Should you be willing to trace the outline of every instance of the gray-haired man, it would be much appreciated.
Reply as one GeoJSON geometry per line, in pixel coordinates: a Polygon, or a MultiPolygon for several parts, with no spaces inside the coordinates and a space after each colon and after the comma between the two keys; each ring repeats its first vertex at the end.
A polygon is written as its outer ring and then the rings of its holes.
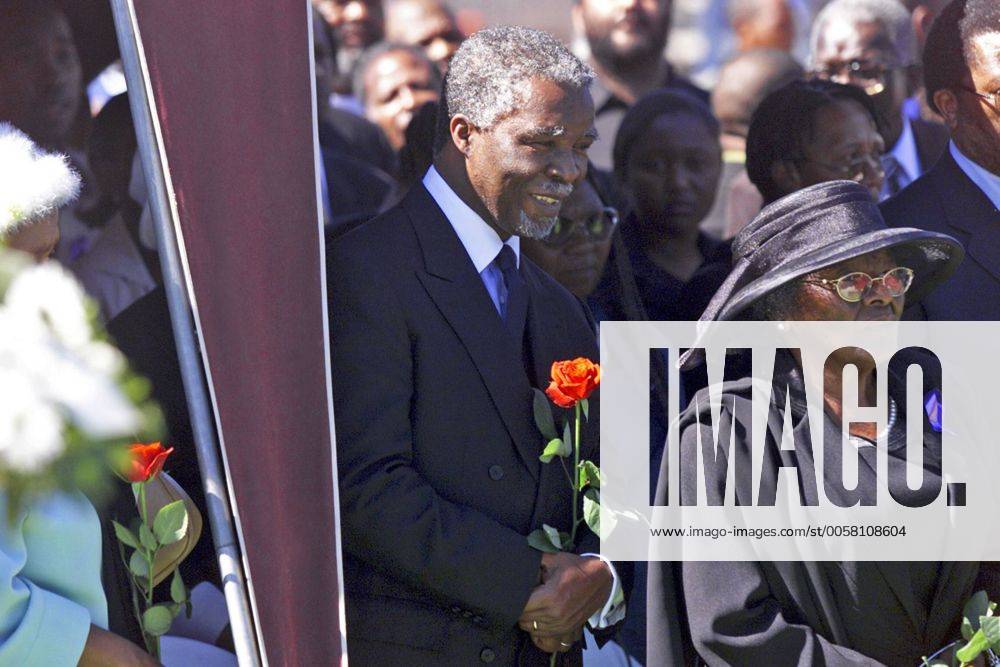
{"type": "MultiPolygon", "coordinates": [[[[328,254],[333,376],[345,572],[348,648],[352,664],[545,664],[547,652],[577,652],[584,623],[604,628],[622,618],[621,588],[614,566],[586,553],[598,550],[596,538],[583,539],[577,553],[542,554],[529,546],[525,536],[545,524],[568,530],[572,519],[570,490],[560,466],[539,463],[543,441],[532,420],[532,388],[545,386],[552,361],[582,356],[598,359],[594,331],[586,307],[520,254],[519,235],[543,238],[557,221],[562,202],[586,173],[588,148],[595,138],[590,70],[547,33],[521,28],[495,28],[472,35],[456,53],[447,76],[435,164],[397,207],[332,243],[328,254]]],[[[583,452],[596,458],[597,411],[593,405],[583,452]]]]}
{"type": "Polygon", "coordinates": [[[887,150],[883,160],[884,176],[882,199],[894,195],[932,167],[945,149],[948,139],[947,129],[940,124],[918,119],[909,119],[903,112],[904,103],[916,90],[920,76],[916,37],[909,13],[898,0],[832,0],[818,15],[813,25],[811,40],[811,57],[814,75],[860,87],[870,95],[883,120],[881,131],[887,150]]]}

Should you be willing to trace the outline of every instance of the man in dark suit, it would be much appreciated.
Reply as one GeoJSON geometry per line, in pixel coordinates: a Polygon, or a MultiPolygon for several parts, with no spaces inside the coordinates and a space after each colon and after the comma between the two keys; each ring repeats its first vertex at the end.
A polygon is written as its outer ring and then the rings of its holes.
{"type": "MultiPolygon", "coordinates": [[[[575,553],[540,553],[528,545],[527,534],[545,524],[568,530],[572,519],[571,492],[560,464],[540,464],[543,441],[532,419],[532,387],[545,387],[553,360],[598,356],[593,326],[585,306],[524,257],[519,257],[519,236],[544,237],[555,223],[562,202],[586,173],[586,152],[594,138],[594,108],[588,89],[593,73],[548,34],[523,28],[496,28],[477,33],[461,46],[449,69],[434,166],[397,207],[333,242],[328,253],[333,383],[349,653],[353,665],[543,664],[552,651],[580,658],[578,639],[585,623],[607,627],[625,612],[615,566],[589,554],[598,550],[596,536],[581,539],[575,553]]],[[[596,458],[596,404],[583,445],[584,455],[596,458]]]]}
{"type": "Polygon", "coordinates": [[[884,203],[881,210],[889,226],[910,226],[946,233],[959,239],[966,246],[966,259],[950,280],[938,288],[923,304],[923,309],[906,316],[934,320],[1000,320],[1000,147],[1000,6],[993,0],[956,0],[943,11],[930,31],[924,57],[925,82],[928,102],[945,120],[951,132],[951,145],[933,169],[897,196],[884,203]]]}
{"type": "Polygon", "coordinates": [[[885,174],[882,191],[883,200],[893,195],[931,168],[946,148],[949,133],[942,124],[908,118],[904,111],[904,103],[916,92],[919,76],[917,42],[910,16],[904,6],[895,0],[834,0],[823,8],[813,24],[811,39],[812,73],[819,77],[859,86],[870,96],[881,118],[880,129],[887,149],[882,161],[885,174]]]}

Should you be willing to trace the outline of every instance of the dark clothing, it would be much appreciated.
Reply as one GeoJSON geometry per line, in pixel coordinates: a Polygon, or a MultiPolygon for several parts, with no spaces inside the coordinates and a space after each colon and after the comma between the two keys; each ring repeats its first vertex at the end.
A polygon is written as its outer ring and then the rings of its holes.
{"type": "Polygon", "coordinates": [[[623,224],[622,232],[628,250],[640,296],[649,319],[655,321],[695,321],[699,319],[712,297],[727,277],[731,268],[731,242],[714,240],[705,234],[698,234],[698,248],[704,259],[702,264],[687,281],[683,281],[656,265],[641,247],[635,226],[640,223],[632,214],[623,224]]]}
{"type": "Polygon", "coordinates": [[[342,234],[376,216],[392,192],[396,182],[389,175],[370,164],[347,155],[321,148],[323,165],[326,176],[330,217],[327,225],[334,234],[342,234]]]}
{"type": "MultiPolygon", "coordinates": [[[[710,664],[769,665],[913,665],[956,638],[962,609],[972,591],[979,564],[974,562],[716,562],[650,563],[650,664],[681,664],[688,632],[699,655],[710,664]],[[675,621],[685,609],[688,629],[675,621]]],[[[744,433],[750,432],[751,379],[726,384],[721,419],[735,427],[734,448],[748,452],[744,433]]],[[[699,435],[710,438],[711,421],[690,408],[681,418],[680,457],[696,456],[699,435]]],[[[924,424],[925,461],[932,474],[940,474],[940,438],[923,414],[911,416],[924,424]]],[[[795,437],[809,438],[803,395],[793,382],[789,403],[795,437]]],[[[889,435],[889,456],[905,445],[906,420],[905,395],[894,396],[899,410],[898,422],[889,435]]],[[[864,463],[859,466],[859,489],[874,475],[874,447],[860,449],[864,463]]],[[[768,425],[767,436],[773,443],[780,443],[783,419],[774,417],[768,425]]],[[[840,439],[840,424],[824,419],[824,437],[840,439]]],[[[787,378],[798,374],[790,355],[777,361],[787,378]]],[[[666,504],[666,462],[662,469],[656,504],[666,504]]],[[[691,493],[698,483],[694,476],[681,476],[682,493],[691,493]]],[[[708,478],[705,485],[708,493],[720,493],[725,480],[708,478]]],[[[844,465],[836,452],[823,467],[844,465]]],[[[925,391],[940,384],[939,379],[925,377],[925,391]]],[[[813,490],[805,484],[805,500],[815,501],[813,490]]],[[[814,461],[804,461],[803,473],[816,469],[814,461]]],[[[765,469],[761,475],[777,476],[777,468],[765,469]]],[[[752,504],[737,491],[737,503],[752,504]]],[[[905,389],[905,379],[895,385],[905,389]]],[[[707,399],[701,409],[710,410],[707,399]]]]}
{"type": "Polygon", "coordinates": [[[326,178],[329,212],[328,225],[341,234],[374,217],[381,209],[395,186],[394,175],[397,169],[396,156],[380,128],[363,118],[347,111],[324,104],[319,107],[318,133],[321,148],[322,164],[326,178]]]}
{"type": "Polygon", "coordinates": [[[319,141],[322,148],[369,164],[387,174],[395,174],[397,168],[396,155],[381,129],[366,119],[348,111],[324,105],[318,108],[318,129],[319,141]]]}
{"type": "Polygon", "coordinates": [[[889,227],[912,227],[948,234],[959,240],[967,250],[965,259],[952,276],[922,300],[921,304],[906,311],[905,317],[915,319],[942,320],[1000,320],[1000,212],[992,202],[959,167],[947,150],[932,170],[879,207],[889,227]]]}
{"type": "Polygon", "coordinates": [[[910,120],[911,127],[916,145],[921,170],[924,174],[933,167],[947,150],[950,137],[948,128],[943,124],[918,118],[910,120]]]}
{"type": "MultiPolygon", "coordinates": [[[[539,582],[540,553],[528,545],[526,536],[544,523],[567,528],[571,522],[571,492],[560,465],[539,463],[543,442],[532,417],[532,387],[545,387],[552,361],[580,356],[598,359],[593,323],[585,306],[522,255],[520,270],[530,301],[524,341],[513,341],[460,239],[426,189],[418,183],[398,206],[327,245],[333,381],[349,652],[353,665],[464,665],[493,660],[498,664],[546,665],[548,660],[515,625],[531,592],[539,582]]],[[[597,460],[598,410],[592,409],[582,448],[585,457],[597,460]]],[[[579,552],[597,552],[597,537],[584,530],[579,552]]],[[[617,573],[628,575],[624,562],[617,573]]]]}
{"type": "MultiPolygon", "coordinates": [[[[629,105],[615,95],[602,84],[600,77],[596,77],[591,86],[591,92],[596,109],[595,126],[600,137],[587,152],[591,162],[599,168],[608,171],[613,169],[612,153],[618,129],[629,105]]],[[[691,93],[706,103],[709,103],[709,94],[678,74],[668,65],[668,74],[661,87],[676,88],[691,93]]]]}

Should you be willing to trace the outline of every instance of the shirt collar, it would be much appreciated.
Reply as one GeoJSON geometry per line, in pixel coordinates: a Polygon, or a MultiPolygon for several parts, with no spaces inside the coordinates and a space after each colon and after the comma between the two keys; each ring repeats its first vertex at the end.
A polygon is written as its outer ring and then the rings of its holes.
{"type": "MultiPolygon", "coordinates": [[[[422,181],[424,186],[438,205],[454,229],[475,267],[477,273],[481,273],[490,265],[500,252],[504,244],[495,230],[486,223],[481,217],[459,197],[432,165],[428,170],[422,181]]],[[[519,236],[511,235],[506,242],[514,252],[518,267],[520,262],[519,236]]]]}
{"type": "Polygon", "coordinates": [[[918,151],[910,119],[904,114],[902,115],[903,125],[902,133],[890,152],[904,171],[911,182],[922,174],[918,151]]]}
{"type": "Polygon", "coordinates": [[[990,172],[964,155],[952,140],[949,145],[949,151],[959,167],[980,190],[990,199],[994,206],[1000,209],[1000,176],[990,172]]]}

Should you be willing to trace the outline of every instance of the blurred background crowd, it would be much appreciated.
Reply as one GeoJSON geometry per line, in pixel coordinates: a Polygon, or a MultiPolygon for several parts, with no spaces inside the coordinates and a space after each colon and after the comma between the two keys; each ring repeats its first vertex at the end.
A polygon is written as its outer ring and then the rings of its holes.
{"type": "MultiPolygon", "coordinates": [[[[525,254],[590,306],[597,320],[697,320],[731,270],[731,239],[767,204],[811,185],[841,179],[857,181],[879,202],[889,225],[933,228],[961,239],[970,257],[936,300],[927,300],[906,317],[941,319],[1000,319],[1000,10],[995,2],[958,0],[946,12],[947,0],[324,0],[313,0],[312,19],[323,218],[334,235],[348,231],[395,204],[425,174],[432,161],[441,87],[451,57],[466,37],[486,25],[517,24],[547,29],[571,47],[598,75],[592,88],[599,138],[589,152],[590,172],[565,203],[551,236],[522,242],[525,254]],[[948,24],[932,32],[935,20],[950,11],[948,24]]],[[[81,195],[53,218],[6,233],[8,245],[61,263],[76,275],[100,308],[100,316],[137,368],[150,377],[166,412],[172,442],[190,442],[190,433],[169,340],[151,340],[149,322],[166,320],[160,265],[121,64],[117,62],[88,78],[78,55],[82,40],[58,6],[46,0],[0,0],[0,120],[20,129],[44,150],[66,154],[82,179],[81,195]]],[[[640,571],[616,660],[645,663],[644,582],[640,571]]],[[[192,453],[189,474],[178,475],[188,490],[200,487],[192,453]]],[[[652,471],[658,471],[665,425],[655,434],[652,471]]],[[[688,395],[704,383],[694,370],[684,381],[688,395]]],[[[213,576],[210,566],[191,580],[213,576]]]]}

